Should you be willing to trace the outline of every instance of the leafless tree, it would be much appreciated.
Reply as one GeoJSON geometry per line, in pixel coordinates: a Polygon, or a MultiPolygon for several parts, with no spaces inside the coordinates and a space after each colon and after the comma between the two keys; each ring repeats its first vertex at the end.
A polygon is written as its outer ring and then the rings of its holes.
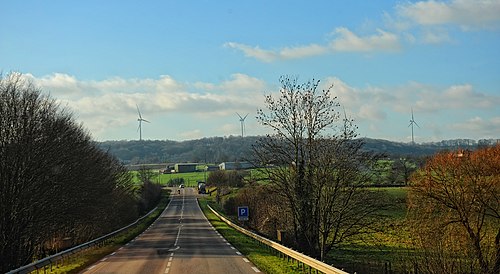
{"type": "Polygon", "coordinates": [[[350,237],[366,232],[373,215],[377,212],[379,199],[374,199],[374,194],[362,187],[369,179],[371,169],[377,158],[372,154],[361,151],[362,142],[354,139],[356,135],[356,127],[351,119],[342,119],[337,110],[339,106],[337,98],[332,96],[331,88],[318,92],[319,81],[312,80],[302,85],[295,79],[283,77],[280,80],[282,86],[278,98],[271,95],[266,95],[266,108],[258,110],[257,119],[262,125],[271,129],[274,132],[259,140],[254,149],[255,155],[260,164],[272,167],[264,169],[277,194],[284,197],[292,216],[291,220],[296,243],[300,250],[312,256],[323,259],[329,250],[350,237]]]}
{"type": "Polygon", "coordinates": [[[55,101],[17,73],[0,76],[0,259],[0,272],[5,272],[44,256],[49,252],[54,252],[46,243],[53,243],[62,238],[71,238],[74,244],[103,234],[137,217],[135,193],[129,173],[117,160],[101,150],[91,139],[90,134],[79,124],[75,122],[71,113],[66,109],[60,107],[55,101]]]}

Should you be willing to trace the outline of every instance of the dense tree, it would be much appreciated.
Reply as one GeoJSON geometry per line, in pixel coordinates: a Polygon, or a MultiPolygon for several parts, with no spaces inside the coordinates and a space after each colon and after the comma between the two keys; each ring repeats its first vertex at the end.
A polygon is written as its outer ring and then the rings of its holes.
{"type": "Polygon", "coordinates": [[[0,259],[0,272],[5,272],[44,256],[49,252],[54,252],[62,238],[71,238],[73,243],[84,241],[110,231],[137,217],[135,194],[131,186],[132,182],[129,173],[117,160],[101,150],[91,139],[90,135],[80,125],[75,122],[68,110],[59,107],[55,100],[45,95],[29,82],[23,80],[20,74],[13,73],[0,78],[0,259]]]}
{"type": "Polygon", "coordinates": [[[433,273],[500,273],[500,145],[498,145],[479,149],[473,152],[467,151],[457,151],[438,154],[428,161],[424,168],[415,174],[412,180],[409,211],[416,243],[423,251],[419,265],[422,270],[433,273]]]}
{"type": "Polygon", "coordinates": [[[274,166],[264,169],[276,193],[282,195],[292,216],[291,220],[296,243],[298,248],[309,255],[323,259],[329,250],[348,238],[365,232],[372,219],[373,214],[377,211],[379,199],[375,199],[374,194],[361,187],[368,182],[370,171],[377,158],[373,154],[361,151],[363,141],[354,139],[356,135],[356,128],[351,119],[342,119],[337,110],[339,106],[336,98],[331,95],[330,89],[318,91],[319,81],[311,81],[301,85],[296,79],[282,77],[280,81],[282,86],[278,98],[271,95],[266,96],[266,108],[258,110],[257,119],[262,125],[271,129],[274,132],[259,140],[254,148],[255,154],[258,164],[274,166]]]}

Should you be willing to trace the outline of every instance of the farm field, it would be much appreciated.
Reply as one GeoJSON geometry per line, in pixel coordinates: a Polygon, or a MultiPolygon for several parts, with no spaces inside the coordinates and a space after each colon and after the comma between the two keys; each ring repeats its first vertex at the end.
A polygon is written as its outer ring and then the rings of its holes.
{"type": "Polygon", "coordinates": [[[406,214],[406,201],[408,189],[404,187],[382,187],[377,189],[384,192],[389,196],[392,206],[387,210],[380,213],[384,216],[374,226],[375,233],[369,235],[371,236],[350,241],[339,248],[330,252],[328,261],[334,265],[345,269],[352,273],[385,273],[392,271],[391,273],[398,273],[405,272],[401,265],[405,257],[410,256],[413,251],[409,247],[410,239],[408,229],[405,222],[406,214]]]}
{"type": "MultiPolygon", "coordinates": [[[[196,187],[198,181],[206,181],[205,176],[208,177],[209,172],[202,172],[179,173],[163,174],[158,171],[160,170],[151,170],[155,176],[152,179],[153,181],[162,185],[167,185],[172,180],[180,179],[180,178],[184,179],[184,185],[188,187],[196,187]]],[[[138,184],[140,181],[137,175],[139,171],[129,171],[134,175],[133,178],[134,182],[138,184]]]]}

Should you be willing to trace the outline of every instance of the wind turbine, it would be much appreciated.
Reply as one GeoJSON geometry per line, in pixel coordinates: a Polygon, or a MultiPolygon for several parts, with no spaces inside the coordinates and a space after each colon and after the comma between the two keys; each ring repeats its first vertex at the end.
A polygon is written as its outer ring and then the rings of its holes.
{"type": "Polygon", "coordinates": [[[140,141],[142,141],[142,122],[146,122],[150,123],[149,121],[143,118],[142,117],[142,116],[139,109],[138,105],[136,104],[137,109],[138,113],[139,116],[137,120],[139,123],[138,130],[140,134],[140,141]]]}
{"type": "Polygon", "coordinates": [[[412,144],[415,144],[414,139],[414,125],[415,125],[419,128],[420,128],[419,126],[414,119],[413,110],[411,107],[411,118],[410,123],[408,127],[412,126],[411,127],[412,139],[412,144]]]}
{"type": "Polygon", "coordinates": [[[243,138],[244,134],[244,122],[247,116],[248,116],[248,112],[243,118],[239,113],[235,113],[239,116],[241,125],[241,135],[243,138]]]}

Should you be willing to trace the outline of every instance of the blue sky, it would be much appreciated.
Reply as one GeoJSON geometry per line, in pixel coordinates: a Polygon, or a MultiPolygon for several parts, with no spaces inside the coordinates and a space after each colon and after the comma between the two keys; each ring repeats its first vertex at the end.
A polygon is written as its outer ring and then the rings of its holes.
{"type": "Polygon", "coordinates": [[[408,127],[412,108],[419,128],[415,128],[415,142],[423,142],[460,138],[500,138],[500,1],[458,0],[442,1],[167,1],[3,1],[0,7],[0,69],[4,74],[13,71],[21,73],[74,112],[76,119],[84,124],[97,141],[139,139],[136,104],[140,107],[143,117],[152,122],[143,124],[143,139],[182,140],[216,136],[240,135],[240,123],[236,112],[249,115],[246,121],[246,135],[261,135],[267,131],[255,119],[257,108],[263,107],[264,95],[278,92],[280,75],[298,77],[301,82],[319,78],[323,89],[333,84],[332,92],[359,127],[359,136],[405,142],[411,142],[411,131],[408,127]]]}

